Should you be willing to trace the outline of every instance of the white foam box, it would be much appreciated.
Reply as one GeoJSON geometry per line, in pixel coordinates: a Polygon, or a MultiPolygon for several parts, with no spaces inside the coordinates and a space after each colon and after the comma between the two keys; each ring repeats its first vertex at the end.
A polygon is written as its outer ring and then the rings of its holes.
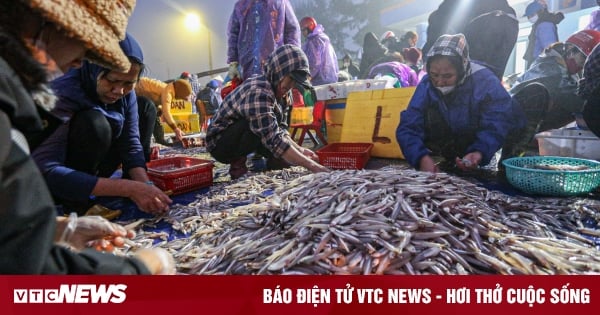
{"type": "Polygon", "coordinates": [[[362,91],[384,89],[386,81],[384,80],[377,80],[369,79],[367,80],[354,80],[322,85],[316,86],[314,87],[317,95],[317,100],[324,100],[343,99],[347,98],[348,94],[355,91],[362,91]]]}
{"type": "Polygon", "coordinates": [[[335,99],[346,98],[348,91],[348,86],[351,84],[347,83],[352,81],[345,81],[347,82],[342,82],[330,84],[320,85],[314,87],[317,96],[317,100],[321,101],[322,100],[328,100],[335,99]]]}
{"type": "Polygon", "coordinates": [[[600,160],[600,138],[596,137],[591,131],[587,130],[571,128],[564,128],[562,129],[556,129],[543,132],[540,133],[535,136],[538,142],[539,148],[539,154],[545,156],[554,156],[571,157],[600,160]]]}

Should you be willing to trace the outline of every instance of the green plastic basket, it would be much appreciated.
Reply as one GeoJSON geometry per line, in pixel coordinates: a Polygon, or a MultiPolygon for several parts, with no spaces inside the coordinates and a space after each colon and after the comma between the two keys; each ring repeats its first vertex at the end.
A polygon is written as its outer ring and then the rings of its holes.
{"type": "Polygon", "coordinates": [[[600,162],[592,160],[565,157],[545,156],[535,156],[533,157],[520,157],[507,159],[502,162],[506,169],[506,176],[510,184],[522,191],[530,194],[554,196],[571,196],[589,193],[600,186],[600,162]],[[550,170],[533,168],[540,165],[549,166],[584,166],[588,169],[575,171],[567,170],[550,170]]]}

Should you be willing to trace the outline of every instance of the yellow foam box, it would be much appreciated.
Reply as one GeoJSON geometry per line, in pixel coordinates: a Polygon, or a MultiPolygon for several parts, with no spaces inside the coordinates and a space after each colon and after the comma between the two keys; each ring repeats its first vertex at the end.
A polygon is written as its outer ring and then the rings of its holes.
{"type": "Polygon", "coordinates": [[[325,103],[326,109],[325,114],[327,135],[327,139],[328,143],[339,143],[341,140],[341,134],[343,125],[347,99],[343,98],[344,99],[338,99],[326,100],[325,103]]]}
{"type": "Polygon", "coordinates": [[[415,87],[409,87],[405,88],[399,88],[349,93],[345,106],[341,131],[341,142],[360,142],[373,143],[374,145],[370,156],[386,158],[404,158],[399,145],[396,139],[396,130],[400,122],[400,113],[407,108],[410,100],[415,91],[415,87]]]}
{"type": "MultiPolygon", "coordinates": [[[[179,113],[177,114],[172,114],[174,120],[177,126],[185,133],[200,132],[199,114],[185,114],[179,113]]],[[[173,133],[174,131],[165,123],[163,123],[163,129],[165,133],[173,133]]]]}
{"type": "Polygon", "coordinates": [[[171,102],[170,112],[173,114],[192,114],[193,112],[192,103],[188,101],[181,99],[176,99],[171,102]]]}
{"type": "Polygon", "coordinates": [[[313,121],[312,120],[313,107],[293,107],[291,111],[291,117],[290,124],[309,124],[313,121]]]}

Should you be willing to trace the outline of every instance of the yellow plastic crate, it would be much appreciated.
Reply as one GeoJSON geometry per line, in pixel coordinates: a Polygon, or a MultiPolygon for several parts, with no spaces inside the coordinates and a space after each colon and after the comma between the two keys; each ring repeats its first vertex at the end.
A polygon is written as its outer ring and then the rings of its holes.
{"type": "MultiPolygon", "coordinates": [[[[187,133],[200,132],[199,114],[172,114],[176,124],[182,131],[182,132],[187,133]]],[[[163,123],[163,129],[165,133],[173,133],[174,131],[165,123],[163,123]]]]}
{"type": "Polygon", "coordinates": [[[294,107],[291,111],[291,121],[290,119],[291,124],[309,124],[313,121],[312,120],[313,107],[294,107]]]}

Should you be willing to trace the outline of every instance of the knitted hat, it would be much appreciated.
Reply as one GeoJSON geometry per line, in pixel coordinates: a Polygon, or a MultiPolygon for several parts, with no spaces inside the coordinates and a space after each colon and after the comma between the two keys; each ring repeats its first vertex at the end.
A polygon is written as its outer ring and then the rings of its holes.
{"type": "Polygon", "coordinates": [[[131,65],[129,61],[119,46],[119,41],[125,38],[126,26],[135,6],[136,0],[29,0],[25,2],[33,9],[37,11],[45,18],[65,30],[71,36],[84,42],[88,51],[85,57],[91,61],[105,67],[121,71],[128,71],[131,65]]]}
{"type": "MultiPolygon", "coordinates": [[[[470,65],[469,48],[465,36],[461,33],[452,35],[446,34],[440,36],[435,42],[427,54],[427,57],[440,56],[456,56],[462,59],[463,72],[464,74],[458,83],[460,85],[469,74],[470,76],[470,65]]],[[[429,63],[431,59],[428,59],[428,63],[427,67],[429,67],[429,63]]]]}
{"type": "Polygon", "coordinates": [[[185,99],[190,95],[192,94],[192,87],[190,83],[187,79],[178,79],[173,82],[173,84],[175,92],[175,99],[185,99]]]}
{"type": "Polygon", "coordinates": [[[586,57],[590,54],[595,46],[600,42],[600,31],[592,30],[584,30],[577,32],[570,36],[565,42],[576,46],[586,57]]]}
{"type": "Polygon", "coordinates": [[[455,35],[445,34],[440,36],[435,42],[432,47],[427,54],[428,58],[436,55],[455,56],[459,56],[465,59],[469,59],[469,51],[467,42],[465,36],[460,33],[455,35]]]}

